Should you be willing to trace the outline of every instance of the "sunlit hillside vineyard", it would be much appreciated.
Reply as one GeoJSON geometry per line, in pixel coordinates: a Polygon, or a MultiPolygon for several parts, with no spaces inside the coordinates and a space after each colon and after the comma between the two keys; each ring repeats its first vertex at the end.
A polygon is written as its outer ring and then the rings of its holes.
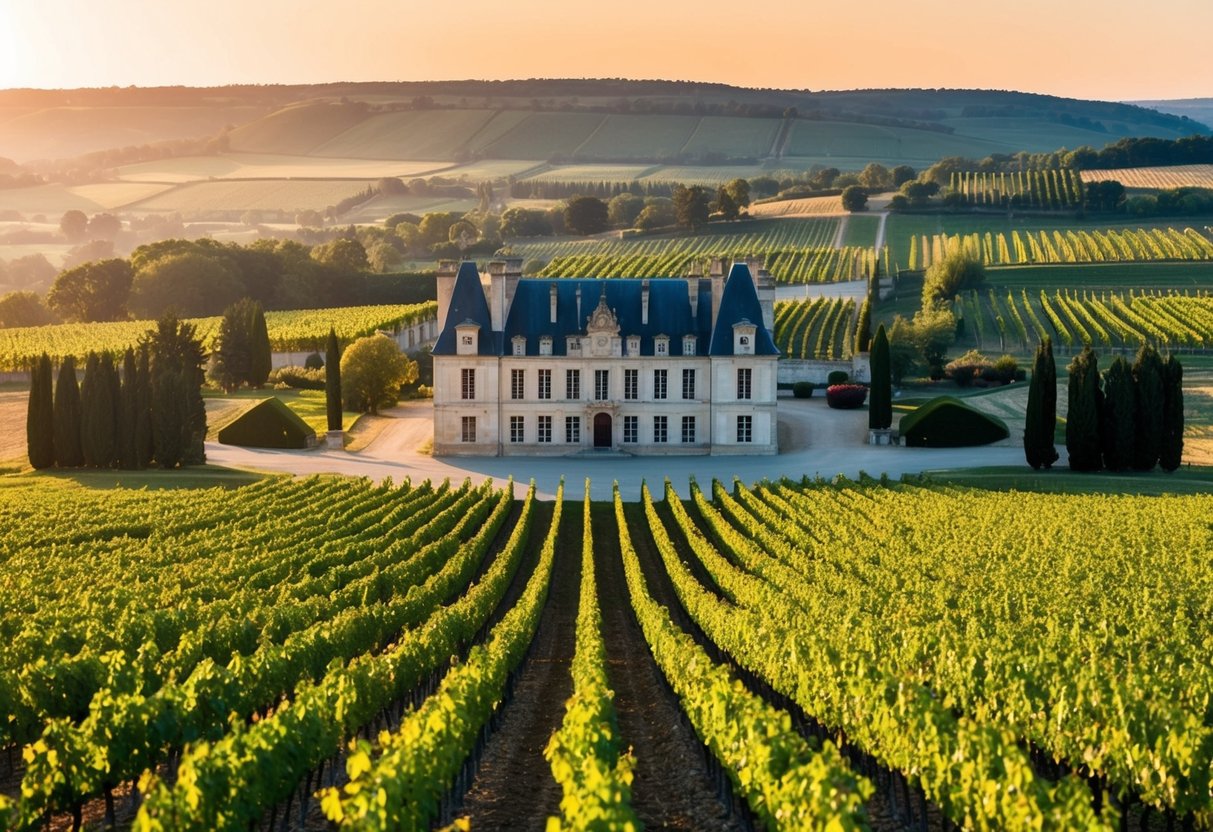
{"type": "Polygon", "coordinates": [[[1130,189],[1166,189],[1186,187],[1213,188],[1213,164],[1195,164],[1160,167],[1144,167],[1121,169],[1097,169],[1081,171],[1083,182],[1116,181],[1130,189]]]}
{"type": "Polygon", "coordinates": [[[851,357],[855,324],[856,304],[854,299],[836,299],[819,298],[812,300],[780,302],[775,304],[774,340],[783,357],[797,359],[841,360],[851,357]]]}
{"type": "MultiPolygon", "coordinates": [[[[372,334],[378,330],[390,330],[436,317],[437,303],[428,302],[420,304],[352,307],[266,312],[266,321],[272,349],[276,351],[320,350],[331,326],[335,329],[339,337],[346,340],[372,334]]],[[[136,345],[141,337],[155,324],[151,321],[123,321],[0,329],[0,370],[14,370],[26,368],[32,359],[45,352],[57,361],[69,355],[80,359],[89,352],[119,354],[128,347],[136,345]]],[[[217,335],[220,317],[192,319],[205,346],[217,335]]]]}
{"type": "Polygon", "coordinates": [[[1048,210],[1061,210],[1081,205],[1083,200],[1082,179],[1076,171],[1051,169],[1007,172],[964,171],[951,173],[949,191],[960,195],[967,204],[982,207],[1005,207],[1010,205],[1048,210]]]}
{"type": "Polygon", "coordinates": [[[671,704],[691,726],[711,771],[657,768],[647,790],[717,782],[717,795],[736,795],[759,827],[777,829],[951,828],[1017,830],[1163,827],[1204,828],[1212,817],[1207,712],[1213,672],[1205,658],[1213,632],[1213,575],[1207,565],[1213,497],[1003,493],[925,483],[849,482],[690,483],[689,492],[642,490],[640,503],[578,501],[542,502],[511,487],[269,478],[241,488],[170,491],[89,490],[59,480],[0,480],[0,539],[6,552],[0,585],[0,733],[20,759],[0,796],[0,820],[13,830],[106,815],[145,830],[293,827],[313,809],[347,829],[424,829],[447,822],[481,774],[475,762],[495,744],[517,742],[509,721],[548,726],[533,744],[550,748],[536,775],[565,799],[503,792],[504,801],[544,802],[568,829],[589,827],[588,812],[634,818],[632,767],[654,762],[655,744],[628,731],[612,705],[627,673],[653,672],[665,681],[644,705],[671,704]],[[573,699],[547,706],[510,691],[539,639],[563,643],[573,699]],[[632,622],[644,667],[613,664],[604,630],[621,616],[632,622]]]}
{"type": "Polygon", "coordinates": [[[925,268],[941,259],[949,250],[962,249],[990,265],[1111,263],[1118,262],[1213,261],[1213,233],[1207,229],[1173,228],[1120,228],[1037,231],[988,232],[959,235],[943,234],[912,236],[909,241],[908,266],[911,270],[925,268]]]}

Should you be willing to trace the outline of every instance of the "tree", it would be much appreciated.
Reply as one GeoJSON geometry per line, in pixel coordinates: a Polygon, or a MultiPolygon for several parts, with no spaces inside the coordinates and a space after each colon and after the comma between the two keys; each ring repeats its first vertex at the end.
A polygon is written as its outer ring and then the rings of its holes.
{"type": "Polygon", "coordinates": [[[64,360],[59,370],[55,393],[54,410],[54,445],[56,466],[63,468],[76,468],[83,465],[82,432],[82,402],[77,376],[75,358],[69,355],[64,360]]]}
{"type": "Polygon", "coordinates": [[[86,214],[79,210],[74,209],[66,212],[62,215],[59,225],[61,231],[68,240],[75,242],[83,239],[87,232],[88,219],[86,214]]]}
{"type": "Polygon", "coordinates": [[[53,465],[55,460],[52,373],[51,359],[44,352],[31,369],[31,387],[27,411],[27,454],[31,465],[36,469],[44,469],[53,465]]]}
{"type": "Polygon", "coordinates": [[[690,229],[693,233],[708,222],[709,215],[709,198],[706,191],[702,186],[696,185],[688,187],[678,184],[673,191],[673,205],[675,221],[679,226],[690,229]]]}
{"type": "Polygon", "coordinates": [[[41,326],[56,322],[56,316],[49,310],[36,293],[25,291],[17,291],[6,294],[0,301],[0,328],[41,326]]]}
{"type": "Polygon", "coordinates": [[[361,242],[355,239],[339,238],[314,247],[311,252],[312,259],[324,265],[344,273],[361,273],[367,271],[369,264],[366,251],[361,242]]]}
{"type": "Polygon", "coordinates": [[[842,207],[849,212],[858,212],[866,210],[868,196],[867,192],[864,188],[857,185],[850,185],[843,190],[841,196],[842,207]]]}
{"type": "Polygon", "coordinates": [[[127,307],[132,288],[133,279],[130,265],[123,259],[111,259],[98,262],[87,263],[59,274],[47,296],[47,303],[62,319],[71,322],[119,321],[128,318],[127,307]]]}
{"type": "Polygon", "coordinates": [[[712,206],[716,212],[720,214],[722,219],[730,221],[738,218],[740,211],[728,190],[723,186],[719,186],[716,197],[712,206]]]}
{"type": "Polygon", "coordinates": [[[448,241],[457,244],[461,250],[466,249],[476,242],[479,232],[475,225],[466,220],[460,220],[452,225],[448,232],[448,241]]]}
{"type": "Polygon", "coordinates": [[[184,323],[171,313],[166,315],[146,334],[141,342],[150,352],[151,403],[153,444],[157,463],[165,469],[187,464],[200,464],[205,461],[204,442],[206,431],[206,413],[201,391],[204,375],[204,348],[193,324],[184,323]]]}
{"type": "Polygon", "coordinates": [[[911,179],[902,183],[900,187],[900,195],[905,197],[912,206],[919,207],[926,205],[931,196],[935,196],[939,191],[940,186],[935,181],[923,181],[911,179]]]}
{"type": "Polygon", "coordinates": [[[109,376],[112,371],[112,361],[108,356],[90,353],[87,358],[84,378],[81,387],[82,421],[81,441],[84,463],[89,468],[110,468],[116,457],[116,444],[115,403],[109,376]]]}
{"type": "Polygon", "coordinates": [[[894,188],[899,188],[905,183],[913,180],[917,178],[917,174],[913,168],[907,165],[898,165],[893,168],[891,172],[891,183],[894,188]]]}
{"type": "Polygon", "coordinates": [[[138,376],[138,366],[134,348],[127,348],[123,355],[121,384],[119,393],[117,449],[118,467],[125,470],[135,470],[138,466],[137,438],[136,434],[139,411],[138,376]]]}
{"type": "Polygon", "coordinates": [[[1131,367],[1123,357],[1118,356],[1104,373],[1104,396],[1103,423],[1101,437],[1104,465],[1108,470],[1119,471],[1133,467],[1136,435],[1135,414],[1135,385],[1131,367]]]}
{"type": "Polygon", "coordinates": [[[924,307],[915,314],[911,324],[910,335],[932,378],[942,377],[944,360],[948,349],[956,340],[956,321],[951,309],[924,307]]]}
{"type": "Polygon", "coordinates": [[[861,305],[855,331],[854,352],[870,352],[872,336],[871,327],[872,294],[870,291],[861,305]]]}
{"type": "Polygon", "coordinates": [[[106,213],[100,213],[93,216],[88,222],[87,233],[94,239],[111,240],[122,232],[122,223],[120,219],[112,214],[106,213]]]}
{"type": "Polygon", "coordinates": [[[250,363],[248,381],[251,387],[259,389],[265,385],[272,369],[272,349],[268,334],[268,329],[264,311],[260,303],[250,300],[250,363]]]}
{"type": "Polygon", "coordinates": [[[871,389],[869,401],[869,425],[871,429],[882,430],[890,428],[892,423],[892,402],[890,348],[884,325],[880,324],[872,343],[871,358],[871,389]]]}
{"type": "Polygon", "coordinates": [[[207,374],[210,380],[229,394],[250,378],[251,358],[251,334],[249,330],[250,316],[244,305],[244,300],[227,307],[220,322],[212,351],[207,374]]]}
{"type": "Polygon", "coordinates": [[[890,171],[884,166],[878,163],[871,162],[859,173],[859,184],[869,191],[877,192],[885,190],[892,185],[892,177],[890,171]]]}
{"type": "MultiPolygon", "coordinates": [[[[421,235],[423,243],[429,245],[448,241],[450,227],[463,218],[463,214],[454,212],[431,212],[424,215],[419,225],[421,235]]],[[[415,190],[411,184],[409,190],[415,190]]]]}
{"type": "Polygon", "coordinates": [[[500,234],[504,239],[527,237],[550,236],[552,232],[552,227],[545,211],[520,208],[510,208],[503,212],[501,217],[500,234]]]}
{"type": "Polygon", "coordinates": [[[1181,464],[1183,452],[1184,414],[1182,381],[1183,377],[1183,367],[1172,353],[1162,364],[1162,374],[1164,400],[1163,415],[1163,437],[1160,449],[1160,467],[1167,472],[1176,470],[1181,464]]]}
{"type": "Polygon", "coordinates": [[[569,200],[564,209],[564,225],[570,232],[583,236],[601,233],[609,228],[609,217],[607,205],[599,198],[588,196],[578,196],[569,200]]]}
{"type": "Polygon", "coordinates": [[[1074,358],[1069,366],[1068,403],[1066,430],[1066,442],[1070,469],[1078,471],[1098,471],[1102,466],[1100,431],[1101,421],[1101,395],[1099,387],[1098,359],[1088,345],[1074,358]]]}
{"type": "Polygon", "coordinates": [[[608,202],[608,218],[611,225],[617,228],[626,228],[631,227],[645,206],[643,198],[634,194],[626,192],[617,195],[608,202]]]}
{"type": "Polygon", "coordinates": [[[981,260],[963,249],[957,248],[929,267],[924,276],[922,303],[924,307],[931,306],[950,301],[962,291],[979,288],[985,282],[985,267],[981,260]]]}
{"type": "Polygon", "coordinates": [[[418,366],[402,354],[396,342],[384,335],[375,335],[358,339],[346,349],[339,363],[344,410],[377,414],[380,407],[392,406],[397,402],[401,385],[417,380],[418,366]]]}
{"type": "Polygon", "coordinates": [[[723,187],[731,199],[740,211],[744,212],[750,204],[751,200],[751,195],[750,184],[745,178],[734,178],[723,187]]]}
{"type": "Polygon", "coordinates": [[[672,225],[677,221],[672,200],[665,198],[651,198],[645,200],[645,207],[636,218],[633,227],[640,230],[651,230],[672,225]]]}
{"type": "Polygon", "coordinates": [[[152,386],[150,366],[150,350],[148,344],[144,343],[138,349],[134,391],[135,407],[134,422],[135,468],[142,469],[148,467],[153,460],[155,448],[153,434],[152,409],[152,386]]]}
{"type": "Polygon", "coordinates": [[[191,316],[206,316],[219,315],[229,305],[244,295],[244,289],[229,260],[207,255],[198,251],[187,251],[157,258],[136,271],[131,291],[130,306],[135,315],[145,318],[159,318],[171,310],[179,314],[191,316]]]}
{"type": "Polygon", "coordinates": [[[1054,434],[1056,422],[1056,374],[1051,340],[1047,337],[1037,346],[1028,395],[1024,441],[1025,454],[1029,465],[1034,469],[1044,468],[1048,470],[1059,457],[1054,444],[1054,434]]]}
{"type": "Polygon", "coordinates": [[[335,333],[335,329],[331,327],[326,346],[325,369],[325,384],[327,427],[329,431],[338,431],[343,430],[342,386],[340,360],[341,356],[339,343],[335,333]]]}
{"type": "Polygon", "coordinates": [[[1161,453],[1164,428],[1163,422],[1164,400],[1161,358],[1155,348],[1144,344],[1139,350],[1132,368],[1132,373],[1136,391],[1135,402],[1136,442],[1134,448],[1133,468],[1143,471],[1152,470],[1158,463],[1161,453]]]}

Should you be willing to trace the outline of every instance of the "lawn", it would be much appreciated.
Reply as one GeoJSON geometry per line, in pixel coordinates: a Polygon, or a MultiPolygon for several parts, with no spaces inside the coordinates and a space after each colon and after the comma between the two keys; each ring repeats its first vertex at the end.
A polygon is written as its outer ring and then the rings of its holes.
{"type": "Polygon", "coordinates": [[[1099,493],[1156,496],[1171,494],[1206,494],[1213,490],[1213,467],[1186,464],[1174,472],[1074,472],[1065,467],[1059,467],[1046,471],[1033,471],[1026,464],[1022,467],[1014,466],[932,471],[927,474],[930,481],[997,491],[1018,491],[1081,494],[1099,493]]]}
{"type": "Polygon", "coordinates": [[[27,471],[17,475],[0,476],[0,493],[7,487],[22,487],[30,484],[31,479],[38,479],[40,487],[47,487],[49,482],[60,481],[66,497],[76,488],[105,489],[121,488],[154,490],[169,489],[219,487],[232,488],[250,484],[264,478],[264,474],[209,465],[204,465],[175,470],[150,469],[135,471],[71,469],[67,470],[27,471]]]}

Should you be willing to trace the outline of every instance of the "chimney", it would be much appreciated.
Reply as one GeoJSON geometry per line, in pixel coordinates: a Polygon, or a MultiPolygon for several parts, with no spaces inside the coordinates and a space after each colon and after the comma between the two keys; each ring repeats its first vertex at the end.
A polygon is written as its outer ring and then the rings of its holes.
{"type": "Polygon", "coordinates": [[[642,282],[641,295],[642,306],[641,313],[641,319],[642,325],[647,326],[649,317],[648,313],[649,309],[649,279],[645,278],[642,282]]]}
{"type": "Polygon", "coordinates": [[[580,331],[583,326],[582,317],[582,294],[581,287],[577,286],[575,295],[576,297],[576,316],[577,330],[580,331]]]}
{"type": "Polygon", "coordinates": [[[506,258],[504,271],[505,287],[504,308],[507,315],[512,304],[513,299],[516,293],[518,283],[522,276],[522,268],[523,262],[522,258],[506,258]]]}
{"type": "Polygon", "coordinates": [[[720,310],[726,276],[725,271],[725,258],[712,258],[709,271],[711,283],[711,291],[712,305],[711,314],[712,328],[714,329],[720,310]]]}
{"type": "Polygon", "coordinates": [[[687,279],[687,284],[692,320],[696,320],[698,313],[699,283],[700,279],[697,275],[687,279]]]}
{"type": "Polygon", "coordinates": [[[449,260],[442,260],[439,264],[436,281],[438,309],[437,331],[440,332],[444,329],[453,291],[458,265],[457,261],[449,260]]]}
{"type": "Polygon", "coordinates": [[[500,331],[504,330],[505,308],[505,279],[506,265],[504,261],[496,260],[488,263],[489,281],[489,303],[492,331],[500,331]]]}
{"type": "Polygon", "coordinates": [[[554,325],[557,321],[557,285],[553,282],[550,287],[550,322],[554,325]]]}

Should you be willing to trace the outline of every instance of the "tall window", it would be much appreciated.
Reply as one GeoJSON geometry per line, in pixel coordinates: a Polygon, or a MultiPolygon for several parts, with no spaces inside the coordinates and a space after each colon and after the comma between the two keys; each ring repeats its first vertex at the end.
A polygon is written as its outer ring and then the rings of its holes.
{"type": "Polygon", "coordinates": [[[538,416],[537,441],[540,443],[552,443],[552,416],[538,416]]]}
{"type": "Polygon", "coordinates": [[[566,399],[575,400],[580,398],[580,371],[576,369],[566,370],[566,399]]]}
{"type": "Polygon", "coordinates": [[[601,401],[609,398],[609,370],[601,369],[595,371],[595,399],[601,401]]]}
{"type": "Polygon", "coordinates": [[[654,399],[667,399],[667,370],[664,369],[654,370],[654,399]]]}
{"type": "Polygon", "coordinates": [[[525,395],[525,370],[521,369],[511,369],[511,398],[517,400],[523,399],[525,395]]]}
{"type": "Polygon", "coordinates": [[[510,443],[520,443],[524,441],[524,416],[510,416],[510,443]]]}
{"type": "Polygon", "coordinates": [[[737,418],[737,443],[748,443],[752,442],[752,415],[739,415],[737,418]]]}
{"type": "Polygon", "coordinates": [[[668,440],[668,418],[665,416],[654,416],[654,443],[666,443],[668,440]]]}
{"type": "Polygon", "coordinates": [[[629,416],[624,416],[623,443],[634,443],[638,442],[638,416],[631,415],[629,416]]]}
{"type": "Polygon", "coordinates": [[[682,398],[686,400],[694,399],[696,394],[696,369],[684,368],[682,371],[682,398]]]}
{"type": "Polygon", "coordinates": [[[475,370],[466,368],[461,370],[461,398],[465,400],[470,400],[475,398],[475,370]]]}
{"type": "Polygon", "coordinates": [[[638,369],[624,369],[624,398],[627,400],[636,400],[638,397],[638,369]]]}
{"type": "Polygon", "coordinates": [[[580,443],[580,432],[581,420],[579,416],[566,416],[566,443],[580,443]]]}
{"type": "Polygon", "coordinates": [[[739,368],[737,372],[737,400],[748,400],[752,399],[752,370],[749,368],[739,368]]]}
{"type": "Polygon", "coordinates": [[[465,443],[472,443],[476,441],[476,417],[470,416],[463,416],[461,424],[461,441],[465,443]]]}
{"type": "Polygon", "coordinates": [[[682,416],[682,443],[696,443],[696,417],[692,416],[682,416]]]}
{"type": "Polygon", "coordinates": [[[537,399],[551,399],[551,369],[540,369],[538,372],[538,388],[537,399]]]}

